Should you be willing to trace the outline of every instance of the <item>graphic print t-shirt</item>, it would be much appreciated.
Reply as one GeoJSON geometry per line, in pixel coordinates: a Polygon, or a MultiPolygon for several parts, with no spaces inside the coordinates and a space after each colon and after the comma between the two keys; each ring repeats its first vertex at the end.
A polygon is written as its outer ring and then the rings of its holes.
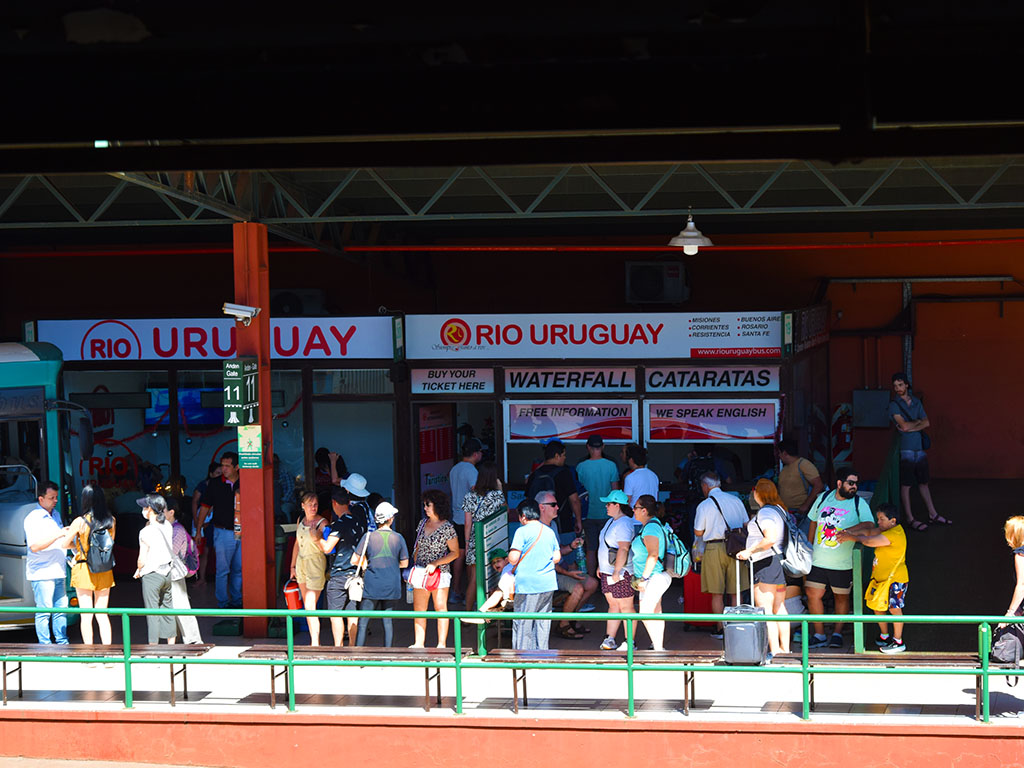
{"type": "Polygon", "coordinates": [[[837,570],[847,570],[852,568],[854,542],[849,541],[841,543],[836,538],[838,533],[862,522],[874,523],[868,504],[862,499],[854,498],[839,500],[833,490],[823,500],[814,504],[808,516],[809,520],[817,523],[813,545],[812,564],[819,567],[837,570]]]}

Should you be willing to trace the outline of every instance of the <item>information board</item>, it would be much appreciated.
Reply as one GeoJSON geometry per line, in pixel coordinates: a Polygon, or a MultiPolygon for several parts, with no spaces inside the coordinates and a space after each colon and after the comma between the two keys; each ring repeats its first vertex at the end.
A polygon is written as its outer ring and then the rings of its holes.
{"type": "Polygon", "coordinates": [[[258,364],[256,358],[240,358],[223,362],[224,426],[239,426],[259,423],[259,399],[258,364]]]}

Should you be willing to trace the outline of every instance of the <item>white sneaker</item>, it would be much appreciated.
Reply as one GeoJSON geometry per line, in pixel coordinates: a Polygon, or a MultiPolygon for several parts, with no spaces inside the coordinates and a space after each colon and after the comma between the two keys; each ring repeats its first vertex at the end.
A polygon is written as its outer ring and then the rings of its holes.
{"type": "MultiPolygon", "coordinates": [[[[628,649],[628,645],[626,641],[623,641],[617,648],[618,651],[627,651],[628,649]]],[[[636,649],[636,647],[634,643],[634,652],[636,649]]]]}

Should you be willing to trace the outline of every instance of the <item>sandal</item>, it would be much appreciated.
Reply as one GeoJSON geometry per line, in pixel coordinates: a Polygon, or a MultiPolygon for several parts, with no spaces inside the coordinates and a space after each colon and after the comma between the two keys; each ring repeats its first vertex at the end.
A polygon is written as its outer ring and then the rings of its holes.
{"type": "Polygon", "coordinates": [[[588,626],[586,622],[580,622],[578,621],[571,624],[572,628],[579,634],[588,634],[592,632],[592,629],[588,626]]]}
{"type": "Polygon", "coordinates": [[[929,518],[929,525],[943,525],[948,526],[953,525],[953,522],[947,519],[942,516],[938,514],[929,518]]]}
{"type": "Polygon", "coordinates": [[[929,526],[921,521],[914,519],[910,524],[910,526],[913,530],[922,532],[927,530],[929,526]]]}
{"type": "Polygon", "coordinates": [[[570,626],[561,627],[561,626],[557,628],[557,634],[561,637],[567,639],[582,639],[583,635],[578,633],[570,626]]]}

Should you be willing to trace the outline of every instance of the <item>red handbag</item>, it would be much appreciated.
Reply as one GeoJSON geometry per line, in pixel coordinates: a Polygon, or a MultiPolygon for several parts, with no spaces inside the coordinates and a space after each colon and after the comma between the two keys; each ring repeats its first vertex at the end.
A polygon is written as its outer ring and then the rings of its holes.
{"type": "Polygon", "coordinates": [[[302,598],[297,581],[292,577],[284,584],[283,592],[288,610],[301,610],[303,606],[302,598]]]}

